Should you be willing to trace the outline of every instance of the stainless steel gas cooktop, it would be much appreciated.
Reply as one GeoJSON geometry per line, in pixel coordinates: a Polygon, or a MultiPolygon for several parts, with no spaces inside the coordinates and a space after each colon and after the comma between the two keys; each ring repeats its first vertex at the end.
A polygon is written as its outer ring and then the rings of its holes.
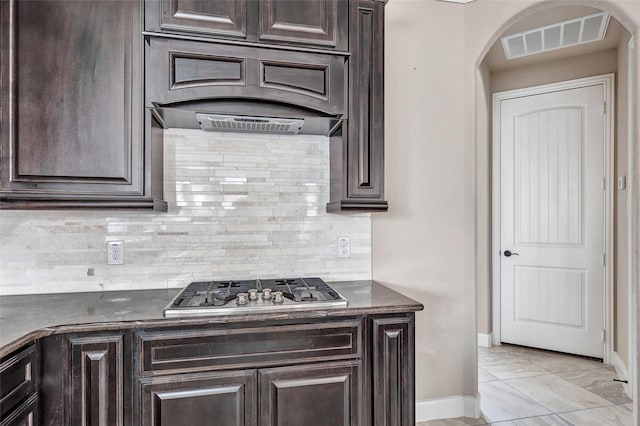
{"type": "Polygon", "coordinates": [[[207,281],[193,282],[180,292],[164,310],[164,317],[208,315],[223,315],[235,313],[248,313],[266,311],[285,311],[295,309],[315,309],[329,307],[347,307],[347,300],[334,289],[320,278],[283,278],[281,279],[266,279],[227,281],[207,281]]]}

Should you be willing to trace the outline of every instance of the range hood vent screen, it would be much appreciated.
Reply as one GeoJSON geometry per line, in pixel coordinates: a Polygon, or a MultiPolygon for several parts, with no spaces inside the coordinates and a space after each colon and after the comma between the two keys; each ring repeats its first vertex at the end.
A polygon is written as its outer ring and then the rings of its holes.
{"type": "Polygon", "coordinates": [[[275,118],[246,116],[239,116],[212,114],[196,113],[196,117],[202,130],[210,131],[233,132],[273,133],[282,134],[298,134],[301,128],[304,123],[304,119],[275,118]]]}

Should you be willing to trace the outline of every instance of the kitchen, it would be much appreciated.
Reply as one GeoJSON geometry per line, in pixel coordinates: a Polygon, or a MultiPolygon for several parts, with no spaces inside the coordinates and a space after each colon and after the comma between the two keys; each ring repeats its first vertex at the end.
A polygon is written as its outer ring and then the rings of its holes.
{"type": "MultiPolygon", "coordinates": [[[[207,246],[194,253],[190,247],[191,234],[212,233],[217,221],[197,213],[192,221],[161,213],[126,213],[91,211],[2,211],[2,291],[6,294],[43,292],[39,283],[46,281],[50,292],[101,290],[100,283],[108,290],[156,288],[160,285],[177,289],[198,278],[211,278],[209,270],[225,272],[219,279],[238,279],[238,272],[258,263],[249,276],[302,273],[314,270],[327,281],[373,278],[425,305],[425,310],[416,314],[416,401],[433,403],[449,397],[458,408],[476,399],[476,360],[474,234],[477,227],[474,216],[474,144],[474,86],[476,61],[505,27],[517,17],[542,7],[538,2],[510,2],[478,1],[465,5],[436,2],[391,0],[385,7],[385,191],[389,212],[348,216],[322,214],[329,192],[325,188],[313,205],[293,208],[296,218],[312,218],[306,211],[318,212],[317,222],[304,224],[306,242],[295,239],[301,230],[284,227],[280,252],[256,254],[247,260],[240,252],[248,243],[259,248],[266,237],[252,237],[251,223],[229,223],[230,228],[245,235],[223,237],[238,244],[237,258],[226,261],[224,255],[207,246]],[[106,266],[105,241],[124,241],[124,266],[106,266]],[[336,242],[339,236],[351,236],[351,258],[337,259],[336,242]],[[276,257],[283,260],[275,270],[263,269],[274,267],[276,257]]],[[[171,172],[185,182],[199,171],[190,171],[189,153],[180,153],[167,139],[205,138],[196,133],[165,134],[165,157],[175,155],[176,170],[165,170],[165,177],[171,183],[171,172]]],[[[189,187],[175,179],[176,193],[169,183],[165,190],[165,201],[178,203],[203,202],[197,199],[189,200],[189,187]]],[[[634,2],[607,2],[606,6],[623,13],[635,27],[640,19],[634,2]]],[[[328,172],[328,158],[319,152],[316,173],[328,172]]],[[[206,158],[215,154],[194,149],[192,157],[206,158]]],[[[316,150],[328,150],[327,143],[318,139],[316,150]]],[[[229,208],[220,216],[234,221],[229,208]]],[[[269,137],[251,143],[267,146],[269,137]]],[[[261,212],[267,218],[274,212],[261,212]]],[[[306,144],[315,144],[310,136],[306,144]]],[[[205,142],[193,141],[194,147],[205,142]]]]}

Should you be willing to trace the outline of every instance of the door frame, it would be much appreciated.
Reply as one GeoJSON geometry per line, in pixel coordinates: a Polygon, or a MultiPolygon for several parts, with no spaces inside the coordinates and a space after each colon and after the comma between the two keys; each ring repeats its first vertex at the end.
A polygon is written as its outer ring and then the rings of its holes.
{"type": "Polygon", "coordinates": [[[501,207],[500,192],[501,187],[500,166],[501,162],[500,153],[500,128],[501,102],[505,100],[534,95],[599,85],[603,86],[605,100],[604,147],[604,171],[605,175],[604,190],[604,219],[603,228],[604,254],[603,312],[604,316],[603,321],[605,339],[603,346],[603,360],[605,364],[610,364],[612,360],[613,348],[613,277],[614,265],[610,258],[613,251],[613,229],[614,161],[613,149],[615,109],[614,98],[614,73],[584,78],[493,93],[492,140],[492,241],[491,246],[492,262],[492,345],[501,346],[501,309],[500,240],[501,207]]]}

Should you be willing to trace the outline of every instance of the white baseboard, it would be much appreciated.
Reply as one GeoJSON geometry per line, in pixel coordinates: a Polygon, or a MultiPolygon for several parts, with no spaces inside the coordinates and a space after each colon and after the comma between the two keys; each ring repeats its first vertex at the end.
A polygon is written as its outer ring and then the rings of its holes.
{"type": "Polygon", "coordinates": [[[480,394],[475,397],[469,396],[456,396],[434,399],[425,401],[421,401],[416,404],[416,422],[422,422],[440,419],[463,417],[480,418],[480,394]]]}
{"type": "Polygon", "coordinates": [[[478,339],[477,343],[478,347],[488,348],[492,347],[492,333],[478,333],[478,339]]]}
{"type": "MultiPolygon", "coordinates": [[[[630,381],[630,376],[627,368],[624,363],[620,358],[617,352],[613,352],[612,360],[612,364],[615,369],[619,379],[626,380],[630,381]]],[[[632,399],[631,392],[631,385],[623,383],[623,386],[626,394],[632,399]]]]}

